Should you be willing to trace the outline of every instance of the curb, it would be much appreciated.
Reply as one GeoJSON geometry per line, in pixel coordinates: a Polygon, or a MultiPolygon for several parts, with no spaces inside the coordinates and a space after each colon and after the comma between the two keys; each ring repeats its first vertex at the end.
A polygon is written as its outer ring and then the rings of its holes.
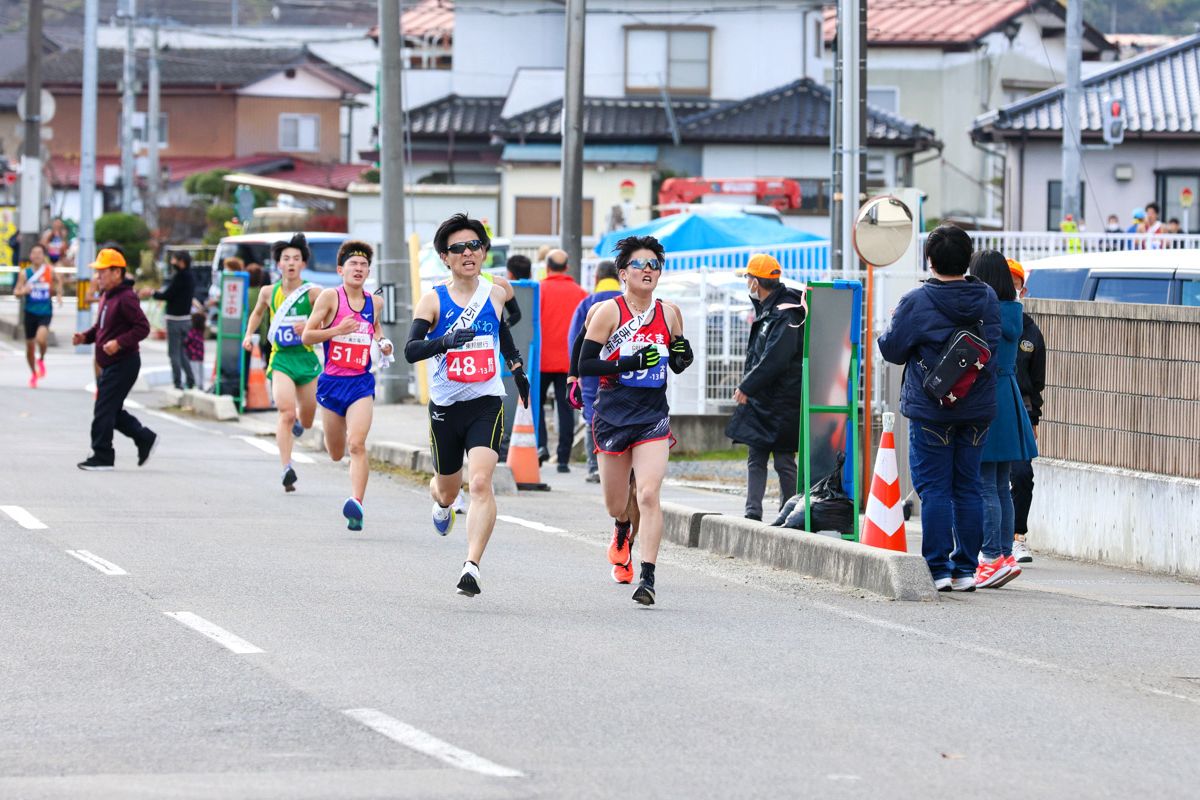
{"type": "Polygon", "coordinates": [[[232,397],[227,395],[212,395],[192,389],[183,391],[180,397],[180,403],[183,408],[191,410],[198,416],[219,421],[236,421],[239,416],[232,397]]]}
{"type": "MultiPolygon", "coordinates": [[[[21,319],[14,321],[7,319],[0,319],[0,337],[8,337],[15,341],[24,341],[24,325],[21,319]]],[[[50,329],[47,341],[48,347],[57,347],[60,343],[54,331],[50,329]]]]}
{"type": "MultiPolygon", "coordinates": [[[[368,452],[370,457],[408,470],[431,475],[435,472],[431,453],[427,449],[397,442],[383,441],[368,444],[368,452]]],[[[498,496],[516,495],[518,490],[510,468],[506,464],[500,463],[495,468],[492,481],[494,494],[498,496]]],[[[464,472],[464,481],[469,481],[469,473],[464,472]]]]}
{"type": "Polygon", "coordinates": [[[937,594],[924,559],[918,555],[885,550],[828,536],[778,528],[760,522],[663,502],[664,538],[671,542],[794,572],[845,587],[865,590],[894,600],[913,601],[936,601],[937,594]]]}

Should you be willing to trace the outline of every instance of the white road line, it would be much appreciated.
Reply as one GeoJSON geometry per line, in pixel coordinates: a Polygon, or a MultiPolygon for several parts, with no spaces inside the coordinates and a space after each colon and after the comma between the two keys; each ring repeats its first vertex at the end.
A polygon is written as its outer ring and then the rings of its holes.
{"type": "Polygon", "coordinates": [[[146,409],[145,414],[169,421],[176,424],[192,429],[205,432],[212,432],[201,426],[195,424],[189,421],[168,413],[155,410],[146,409]]]}
{"type": "Polygon", "coordinates": [[[492,777],[525,777],[520,771],[499,765],[472,753],[461,749],[375,709],[361,708],[344,710],[345,714],[390,739],[405,746],[457,768],[492,777]]]}
{"type": "MultiPolygon", "coordinates": [[[[245,436],[240,435],[231,437],[241,440],[262,451],[271,455],[278,456],[279,452],[276,445],[270,442],[254,436],[245,436]]],[[[316,461],[309,456],[293,448],[292,458],[295,462],[305,464],[312,464],[316,461]]]]}
{"type": "Polygon", "coordinates": [[[559,528],[543,524],[539,522],[526,520],[508,515],[497,515],[497,519],[503,521],[519,525],[542,532],[553,533],[567,533],[564,529],[559,528]]]}
{"type": "Polygon", "coordinates": [[[131,408],[136,409],[143,409],[144,407],[140,402],[127,398],[126,398],[123,404],[131,408]]]}
{"type": "Polygon", "coordinates": [[[126,571],[113,563],[85,550],[67,550],[66,553],[92,567],[103,574],[111,576],[119,576],[128,574],[126,571]]]}
{"type": "Polygon", "coordinates": [[[218,643],[237,654],[249,654],[266,652],[256,646],[221,628],[191,612],[183,611],[179,612],[162,612],[172,618],[218,643]]]}
{"type": "Polygon", "coordinates": [[[47,529],[48,526],[43,523],[23,508],[19,506],[11,505],[0,505],[0,511],[7,515],[24,528],[31,530],[47,529]]]}

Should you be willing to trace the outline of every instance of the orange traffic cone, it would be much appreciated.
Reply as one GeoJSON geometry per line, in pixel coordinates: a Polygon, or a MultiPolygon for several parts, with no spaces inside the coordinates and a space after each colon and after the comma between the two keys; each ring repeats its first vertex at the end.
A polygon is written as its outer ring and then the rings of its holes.
{"type": "Polygon", "coordinates": [[[893,432],[895,420],[895,413],[883,413],[883,432],[880,445],[876,455],[874,472],[866,509],[865,522],[861,540],[864,544],[907,553],[905,528],[893,432]]]}
{"type": "Polygon", "coordinates": [[[533,422],[532,410],[518,402],[506,462],[511,470],[518,489],[523,490],[549,490],[549,486],[541,481],[537,450],[537,445],[533,422]]]}
{"type": "Polygon", "coordinates": [[[245,410],[260,410],[272,408],[265,373],[262,367],[262,358],[258,345],[254,344],[251,356],[250,371],[247,380],[245,410]]]}

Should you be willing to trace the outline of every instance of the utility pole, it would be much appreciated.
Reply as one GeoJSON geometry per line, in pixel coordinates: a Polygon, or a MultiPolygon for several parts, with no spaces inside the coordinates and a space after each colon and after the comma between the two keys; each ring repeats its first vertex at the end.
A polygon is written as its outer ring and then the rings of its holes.
{"type": "Polygon", "coordinates": [[[830,130],[831,178],[829,189],[830,204],[829,211],[831,248],[830,253],[830,268],[836,274],[841,272],[843,250],[841,218],[843,213],[842,190],[842,177],[843,163],[841,127],[843,94],[842,89],[842,62],[841,51],[844,38],[842,28],[843,16],[839,11],[834,42],[834,64],[831,94],[830,130]]]}
{"type": "Polygon", "coordinates": [[[21,159],[21,182],[19,223],[21,247],[21,258],[26,259],[33,244],[38,241],[41,230],[42,191],[41,130],[41,114],[43,27],[43,0],[30,0],[27,36],[27,55],[24,118],[24,137],[21,159]]]}
{"type": "Polygon", "coordinates": [[[568,255],[568,272],[577,281],[581,280],[583,209],[583,110],[585,51],[585,0],[566,0],[566,61],[562,127],[562,154],[563,186],[560,204],[561,214],[561,245],[568,255]]]}
{"type": "MultiPolygon", "coordinates": [[[[409,259],[404,210],[405,192],[403,111],[402,96],[402,46],[400,0],[379,0],[379,15],[381,73],[379,103],[380,174],[383,229],[379,258],[380,282],[384,293],[383,332],[397,347],[402,349],[407,326],[412,317],[409,259]]],[[[392,367],[381,372],[381,402],[396,403],[408,397],[411,368],[401,353],[396,353],[396,361],[392,367]]]]}
{"type": "Polygon", "coordinates": [[[861,106],[860,101],[859,37],[856,30],[860,17],[860,0],[839,0],[839,54],[842,66],[841,75],[842,114],[841,125],[842,175],[842,215],[833,222],[841,227],[842,260],[840,266],[845,274],[857,270],[857,257],[852,248],[854,219],[859,208],[861,147],[859,143],[861,106]]]}
{"type": "MultiPolygon", "coordinates": [[[[95,252],[94,215],[94,201],[96,182],[96,132],[98,77],[98,0],[84,0],[84,30],[82,79],[80,157],[79,183],[80,213],[76,266],[79,285],[86,288],[92,277],[91,265],[95,252]]],[[[90,303],[77,303],[76,330],[81,332],[91,328],[92,316],[90,303]]],[[[91,347],[81,344],[77,351],[88,352],[91,347]]],[[[79,297],[86,297],[81,291],[79,297]]]]}
{"type": "Polygon", "coordinates": [[[159,22],[154,19],[151,29],[152,34],[148,62],[148,98],[145,128],[148,150],[148,177],[145,210],[147,224],[153,236],[158,237],[159,218],[160,166],[159,152],[160,84],[159,53],[159,22]]]}
{"type": "Polygon", "coordinates": [[[1066,35],[1066,80],[1063,99],[1061,211],[1064,221],[1069,214],[1081,226],[1080,165],[1082,137],[1080,128],[1082,35],[1083,29],[1082,0],[1074,0],[1067,3],[1066,35]]]}
{"type": "Polygon", "coordinates": [[[126,28],[126,45],[124,54],[121,140],[121,211],[128,214],[133,213],[134,207],[135,170],[134,155],[134,120],[136,97],[135,93],[136,71],[136,29],[134,24],[136,13],[136,0],[125,0],[124,17],[126,28]]]}

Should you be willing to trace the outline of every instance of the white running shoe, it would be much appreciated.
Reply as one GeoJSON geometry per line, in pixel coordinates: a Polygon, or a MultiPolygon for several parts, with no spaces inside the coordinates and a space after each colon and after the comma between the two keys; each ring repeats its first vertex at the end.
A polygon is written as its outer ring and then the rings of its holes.
{"type": "Polygon", "coordinates": [[[971,576],[953,578],[951,582],[951,589],[954,591],[969,592],[974,592],[976,589],[975,577],[971,576]]]}
{"type": "Polygon", "coordinates": [[[466,507],[463,493],[461,491],[457,496],[451,507],[455,514],[466,514],[466,507]]]}
{"type": "Polygon", "coordinates": [[[1031,563],[1033,560],[1032,554],[1025,540],[1014,540],[1012,548],[1012,554],[1018,563],[1031,563]]]}
{"type": "Polygon", "coordinates": [[[456,588],[458,594],[470,597],[478,595],[481,591],[479,583],[479,567],[472,562],[468,561],[464,563],[460,578],[456,588]]]}
{"type": "Polygon", "coordinates": [[[453,510],[449,507],[443,507],[435,502],[432,505],[432,519],[435,532],[442,536],[448,535],[454,524],[454,515],[453,510]]]}
{"type": "Polygon", "coordinates": [[[935,579],[934,583],[935,589],[939,592],[947,592],[952,590],[952,578],[948,577],[935,579]]]}

